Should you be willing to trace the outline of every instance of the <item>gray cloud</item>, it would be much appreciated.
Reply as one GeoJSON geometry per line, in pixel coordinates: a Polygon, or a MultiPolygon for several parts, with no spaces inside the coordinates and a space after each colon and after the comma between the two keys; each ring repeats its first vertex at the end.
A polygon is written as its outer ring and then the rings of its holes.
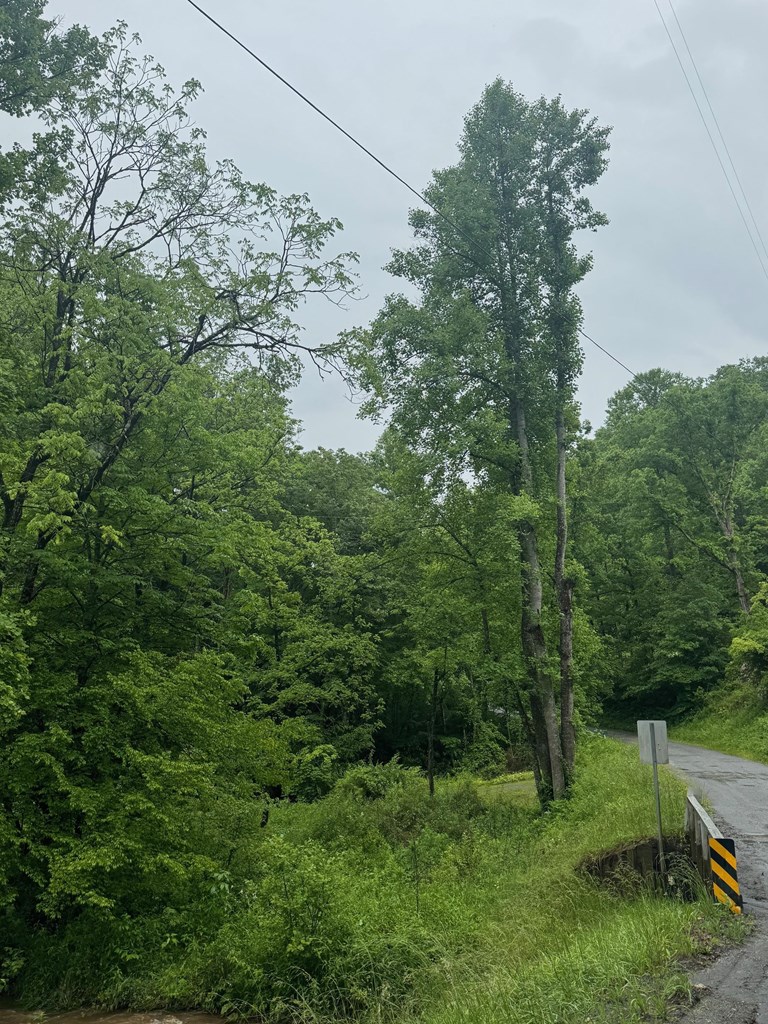
{"type": "MultiPolygon", "coordinates": [[[[595,254],[595,269],[582,289],[587,331],[636,371],[660,364],[693,375],[707,375],[723,362],[765,352],[768,327],[768,284],[760,271],[651,0],[630,4],[607,0],[524,0],[513,5],[495,0],[392,0],[386,5],[358,0],[287,0],[271,6],[247,0],[207,0],[212,12],[419,188],[426,184],[432,168],[452,163],[463,116],[487,82],[499,74],[531,97],[561,93],[569,105],[589,108],[602,122],[614,125],[611,166],[597,191],[596,202],[611,218],[611,226],[581,240],[595,254]]],[[[392,247],[408,243],[406,219],[412,198],[180,0],[137,0],[121,5],[100,0],[55,0],[50,7],[68,22],[81,21],[99,32],[123,16],[175,81],[197,76],[207,89],[194,114],[208,133],[213,157],[233,157],[248,175],[285,192],[308,191],[320,213],[338,215],[347,226],[340,246],[359,251],[363,299],[344,311],[315,305],[304,314],[307,334],[317,341],[370,318],[396,284],[381,269],[392,247]]],[[[764,54],[768,32],[768,6],[756,0],[678,2],[677,8],[759,220],[768,241],[767,140],[762,117],[768,79],[764,54]]],[[[304,443],[357,450],[372,445],[377,429],[359,421],[340,381],[321,381],[310,371],[294,396],[295,412],[305,423],[304,443]]],[[[599,423],[609,394],[626,382],[626,372],[588,345],[581,394],[585,416],[599,423]]]]}

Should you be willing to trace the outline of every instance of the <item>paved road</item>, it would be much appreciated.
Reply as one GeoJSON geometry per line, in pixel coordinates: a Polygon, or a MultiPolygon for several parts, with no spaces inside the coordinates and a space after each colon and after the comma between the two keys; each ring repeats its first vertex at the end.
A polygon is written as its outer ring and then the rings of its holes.
{"type": "Polygon", "coordinates": [[[670,765],[683,774],[698,797],[704,796],[714,808],[714,817],[725,836],[736,839],[739,867],[739,878],[746,905],[754,911],[763,903],[768,912],[768,766],[740,758],[679,743],[670,743],[670,765]]]}
{"type": "MultiPolygon", "coordinates": [[[[740,884],[747,911],[754,916],[756,929],[745,944],[733,950],[694,977],[694,982],[707,988],[701,1002],[681,1018],[681,1024],[768,1024],[768,766],[736,757],[680,743],[669,743],[670,766],[683,775],[690,787],[699,798],[704,797],[714,809],[713,817],[725,836],[735,838],[740,884]]],[[[634,739],[627,734],[620,734],[619,739],[634,739]]]]}

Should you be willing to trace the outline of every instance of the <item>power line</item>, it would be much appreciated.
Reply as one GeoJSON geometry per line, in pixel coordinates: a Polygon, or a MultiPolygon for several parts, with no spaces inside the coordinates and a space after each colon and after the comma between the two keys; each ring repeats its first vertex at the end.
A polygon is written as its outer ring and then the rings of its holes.
{"type": "Polygon", "coordinates": [[[428,200],[425,195],[412,186],[392,168],[382,160],[322,109],[259,56],[242,41],[193,0],[186,0],[190,5],[231,40],[317,113],[341,133],[351,142],[408,190],[418,199],[449,224],[456,231],[477,248],[477,244],[468,234],[428,200]]]}
{"type": "Polygon", "coordinates": [[[680,67],[712,147],[749,238],[764,276],[768,279],[768,273],[735,191],[729,175],[707,121],[682,59],[680,53],[660,8],[658,0],[654,0],[654,4],[680,67]]]}
{"type": "Polygon", "coordinates": [[[672,0],[667,0],[694,71],[709,111],[731,168],[758,238],[761,244],[763,252],[768,260],[768,250],[750,204],[733,159],[728,145],[725,139],[697,65],[672,0]]]}
{"type": "MultiPolygon", "coordinates": [[[[406,180],[349,132],[333,118],[290,82],[194,0],[186,1],[193,8],[305,103],[416,197],[421,202],[428,207],[440,218],[448,224],[473,247],[493,260],[493,255],[477,243],[471,236],[406,180]]],[[[625,364],[579,328],[580,334],[624,369],[635,379],[636,375],[625,364]]],[[[471,257],[466,254],[459,253],[474,262],[471,257]]]]}
{"type": "Polygon", "coordinates": [[[633,371],[624,363],[586,333],[583,329],[579,328],[579,333],[601,351],[620,366],[634,379],[636,379],[638,375],[633,371]]]}

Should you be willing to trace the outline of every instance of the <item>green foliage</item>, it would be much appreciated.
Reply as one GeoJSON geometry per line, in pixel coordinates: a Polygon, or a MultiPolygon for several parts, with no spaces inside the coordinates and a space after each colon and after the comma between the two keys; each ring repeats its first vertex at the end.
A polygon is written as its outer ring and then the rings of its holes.
{"type": "MultiPolygon", "coordinates": [[[[253,856],[210,873],[185,904],[155,904],[139,922],[94,909],[54,934],[41,931],[13,956],[24,998],[62,1005],[84,1002],[144,1008],[200,1006],[279,1021],[452,1019],[530,1020],[534,1009],[564,1022],[582,1020],[631,992],[637,1006],[625,1008],[625,1021],[651,1004],[647,975],[666,975],[675,956],[696,951],[720,925],[709,903],[683,904],[640,895],[618,897],[572,872],[583,856],[653,832],[655,820],[646,772],[631,749],[595,738],[582,751],[573,797],[554,813],[539,816],[532,792],[484,804],[471,783],[442,784],[431,800],[423,776],[394,764],[366,775],[355,767],[324,800],[273,808],[268,828],[252,835],[253,856]]],[[[665,771],[663,793],[666,816],[676,821],[684,800],[684,785],[665,771]]]]}
{"type": "Polygon", "coordinates": [[[589,573],[588,612],[612,652],[615,696],[641,713],[663,713],[673,718],[697,709],[699,692],[711,690],[724,678],[731,639],[745,669],[754,655],[755,683],[759,680],[761,600],[753,601],[768,568],[765,557],[766,414],[768,410],[768,379],[765,360],[757,359],[721,368],[708,380],[692,381],[659,370],[643,375],[612,399],[607,425],[580,450],[579,492],[574,515],[575,546],[589,573]]]}
{"type": "Polygon", "coordinates": [[[459,764],[461,770],[485,778],[493,778],[498,776],[504,766],[506,742],[497,725],[491,722],[485,722],[481,721],[476,724],[473,737],[462,756],[459,764]]]}
{"type": "Polygon", "coordinates": [[[29,695],[29,657],[24,635],[25,617],[5,611],[0,608],[0,741],[23,714],[22,708],[29,695]]]}
{"type": "Polygon", "coordinates": [[[268,800],[281,795],[317,796],[335,782],[337,761],[369,749],[377,715],[375,617],[349,612],[355,593],[349,556],[316,519],[289,511],[286,481],[300,459],[283,391],[297,374],[295,307],[311,294],[338,295],[350,290],[349,259],[322,251],[341,225],[316,215],[305,196],[278,197],[269,187],[248,183],[231,163],[209,164],[202,135],[185,113],[200,87],[192,81],[175,94],[154,62],[141,58],[122,24],[93,47],[81,31],[59,36],[39,18],[41,3],[6,7],[1,18],[21,18],[2,40],[26,55],[6,105],[21,112],[38,105],[46,129],[30,159],[42,168],[53,146],[61,160],[49,177],[29,175],[19,159],[7,184],[12,207],[0,224],[0,616],[0,870],[3,931],[23,936],[41,927],[97,937],[119,925],[133,934],[150,908],[191,906],[215,875],[248,856],[268,800]]]}
{"type": "Polygon", "coordinates": [[[698,712],[674,727],[671,734],[674,738],[759,762],[768,763],[768,716],[765,694],[756,688],[752,680],[740,678],[735,671],[731,679],[711,693],[702,695],[698,712]]]}
{"type": "Polygon", "coordinates": [[[402,768],[396,757],[389,762],[356,765],[350,768],[336,786],[337,792],[353,799],[366,800],[380,799],[388,795],[393,788],[406,786],[410,780],[418,780],[420,776],[419,770],[402,768]]]}
{"type": "Polygon", "coordinates": [[[74,26],[64,34],[55,31],[55,22],[42,17],[46,5],[45,0],[7,0],[0,10],[0,109],[16,115],[39,109],[55,99],[72,94],[78,86],[88,81],[99,69],[99,42],[80,26],[74,26]]]}
{"type": "Polygon", "coordinates": [[[748,619],[742,623],[731,642],[730,651],[731,658],[730,673],[733,679],[748,679],[763,703],[768,699],[768,583],[762,583],[751,605],[751,613],[748,619]]]}

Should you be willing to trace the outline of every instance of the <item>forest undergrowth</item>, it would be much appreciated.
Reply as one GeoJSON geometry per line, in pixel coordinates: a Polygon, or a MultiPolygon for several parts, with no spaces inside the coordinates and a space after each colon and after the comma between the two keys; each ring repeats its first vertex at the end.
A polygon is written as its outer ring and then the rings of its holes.
{"type": "Polygon", "coordinates": [[[768,707],[753,686],[732,684],[715,691],[707,697],[700,712],[671,730],[671,737],[676,740],[703,746],[729,754],[768,764],[768,707]]]}
{"type": "MultiPolygon", "coordinates": [[[[584,856],[654,832],[649,772],[636,762],[636,751],[596,736],[583,741],[572,798],[544,815],[524,786],[502,795],[467,778],[440,782],[432,801],[421,773],[395,764],[353,767],[324,800],[273,805],[261,840],[225,868],[184,907],[150,907],[139,920],[115,920],[97,908],[53,934],[42,931],[18,955],[17,995],[30,1007],[201,1008],[268,1021],[315,1021],[534,1022],[663,1019],[669,998],[687,998],[688,981],[675,963],[680,957],[712,950],[730,933],[733,923],[704,897],[693,903],[662,899],[641,888],[629,892],[603,887],[576,871],[584,856]]],[[[662,778],[666,820],[682,822],[685,786],[666,771],[662,778]]]]}

